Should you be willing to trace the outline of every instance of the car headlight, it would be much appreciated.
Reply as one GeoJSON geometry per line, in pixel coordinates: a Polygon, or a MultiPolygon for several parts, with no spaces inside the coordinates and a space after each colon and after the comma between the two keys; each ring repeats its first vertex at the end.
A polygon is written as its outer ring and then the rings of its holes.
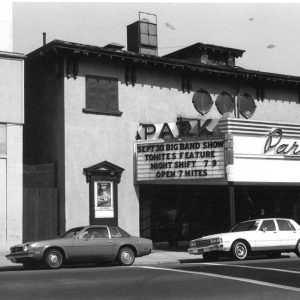
{"type": "Polygon", "coordinates": [[[24,244],[23,249],[24,253],[25,252],[29,251],[30,247],[30,244],[24,244]]]}
{"type": "Polygon", "coordinates": [[[196,242],[195,241],[191,241],[193,242],[190,242],[190,247],[195,247],[196,246],[196,242]]]}
{"type": "Polygon", "coordinates": [[[219,238],[215,238],[211,239],[211,244],[218,244],[222,243],[222,238],[218,237],[219,238]]]}

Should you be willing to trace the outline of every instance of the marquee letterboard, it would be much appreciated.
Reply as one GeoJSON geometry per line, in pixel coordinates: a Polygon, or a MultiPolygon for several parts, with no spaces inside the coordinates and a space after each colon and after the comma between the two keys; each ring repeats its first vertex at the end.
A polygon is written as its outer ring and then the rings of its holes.
{"type": "Polygon", "coordinates": [[[136,147],[137,181],[178,180],[186,180],[224,178],[225,176],[224,153],[224,140],[220,139],[215,139],[213,140],[207,140],[168,142],[137,142],[136,147]]]}

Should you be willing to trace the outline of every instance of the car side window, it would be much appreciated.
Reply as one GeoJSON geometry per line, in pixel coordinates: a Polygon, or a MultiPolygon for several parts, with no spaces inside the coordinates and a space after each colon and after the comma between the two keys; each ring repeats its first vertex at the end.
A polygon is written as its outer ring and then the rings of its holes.
{"type": "Polygon", "coordinates": [[[119,238],[121,237],[121,233],[119,232],[118,228],[114,227],[111,227],[110,230],[112,238],[119,238]]]}
{"type": "Polygon", "coordinates": [[[288,220],[288,224],[290,225],[292,231],[295,231],[296,230],[293,224],[289,221],[288,220]]]}
{"type": "Polygon", "coordinates": [[[101,227],[97,228],[90,228],[83,232],[83,234],[79,237],[84,239],[91,238],[89,239],[105,238],[109,238],[109,236],[108,229],[105,227],[101,227]]]}
{"type": "Polygon", "coordinates": [[[260,230],[261,231],[276,231],[276,229],[275,224],[273,220],[264,220],[261,225],[260,230]]]}
{"type": "Polygon", "coordinates": [[[290,223],[286,220],[277,220],[278,226],[280,231],[290,231],[294,230],[290,225],[290,223]]]}

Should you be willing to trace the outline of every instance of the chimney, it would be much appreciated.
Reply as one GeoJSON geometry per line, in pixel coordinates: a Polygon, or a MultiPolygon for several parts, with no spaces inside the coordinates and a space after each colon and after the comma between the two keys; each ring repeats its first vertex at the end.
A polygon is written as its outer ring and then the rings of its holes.
{"type": "Polygon", "coordinates": [[[43,32],[43,46],[46,45],[46,32],[43,32]]]}
{"type": "Polygon", "coordinates": [[[133,52],[141,54],[152,55],[158,56],[157,30],[157,19],[156,15],[142,12],[139,12],[139,20],[127,26],[127,50],[133,52]]]}

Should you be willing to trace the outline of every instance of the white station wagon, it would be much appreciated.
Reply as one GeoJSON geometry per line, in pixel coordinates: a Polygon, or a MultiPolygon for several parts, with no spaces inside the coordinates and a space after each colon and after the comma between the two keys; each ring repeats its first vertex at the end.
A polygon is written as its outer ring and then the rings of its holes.
{"type": "Polygon", "coordinates": [[[201,238],[195,239],[190,242],[190,247],[187,251],[191,254],[202,254],[205,260],[216,260],[221,256],[230,256],[235,260],[245,260],[250,253],[259,253],[268,255],[270,257],[279,257],[282,252],[295,252],[300,258],[300,225],[293,220],[280,218],[268,218],[266,219],[261,219],[249,220],[238,224],[231,229],[230,232],[205,236],[201,238]]]}

